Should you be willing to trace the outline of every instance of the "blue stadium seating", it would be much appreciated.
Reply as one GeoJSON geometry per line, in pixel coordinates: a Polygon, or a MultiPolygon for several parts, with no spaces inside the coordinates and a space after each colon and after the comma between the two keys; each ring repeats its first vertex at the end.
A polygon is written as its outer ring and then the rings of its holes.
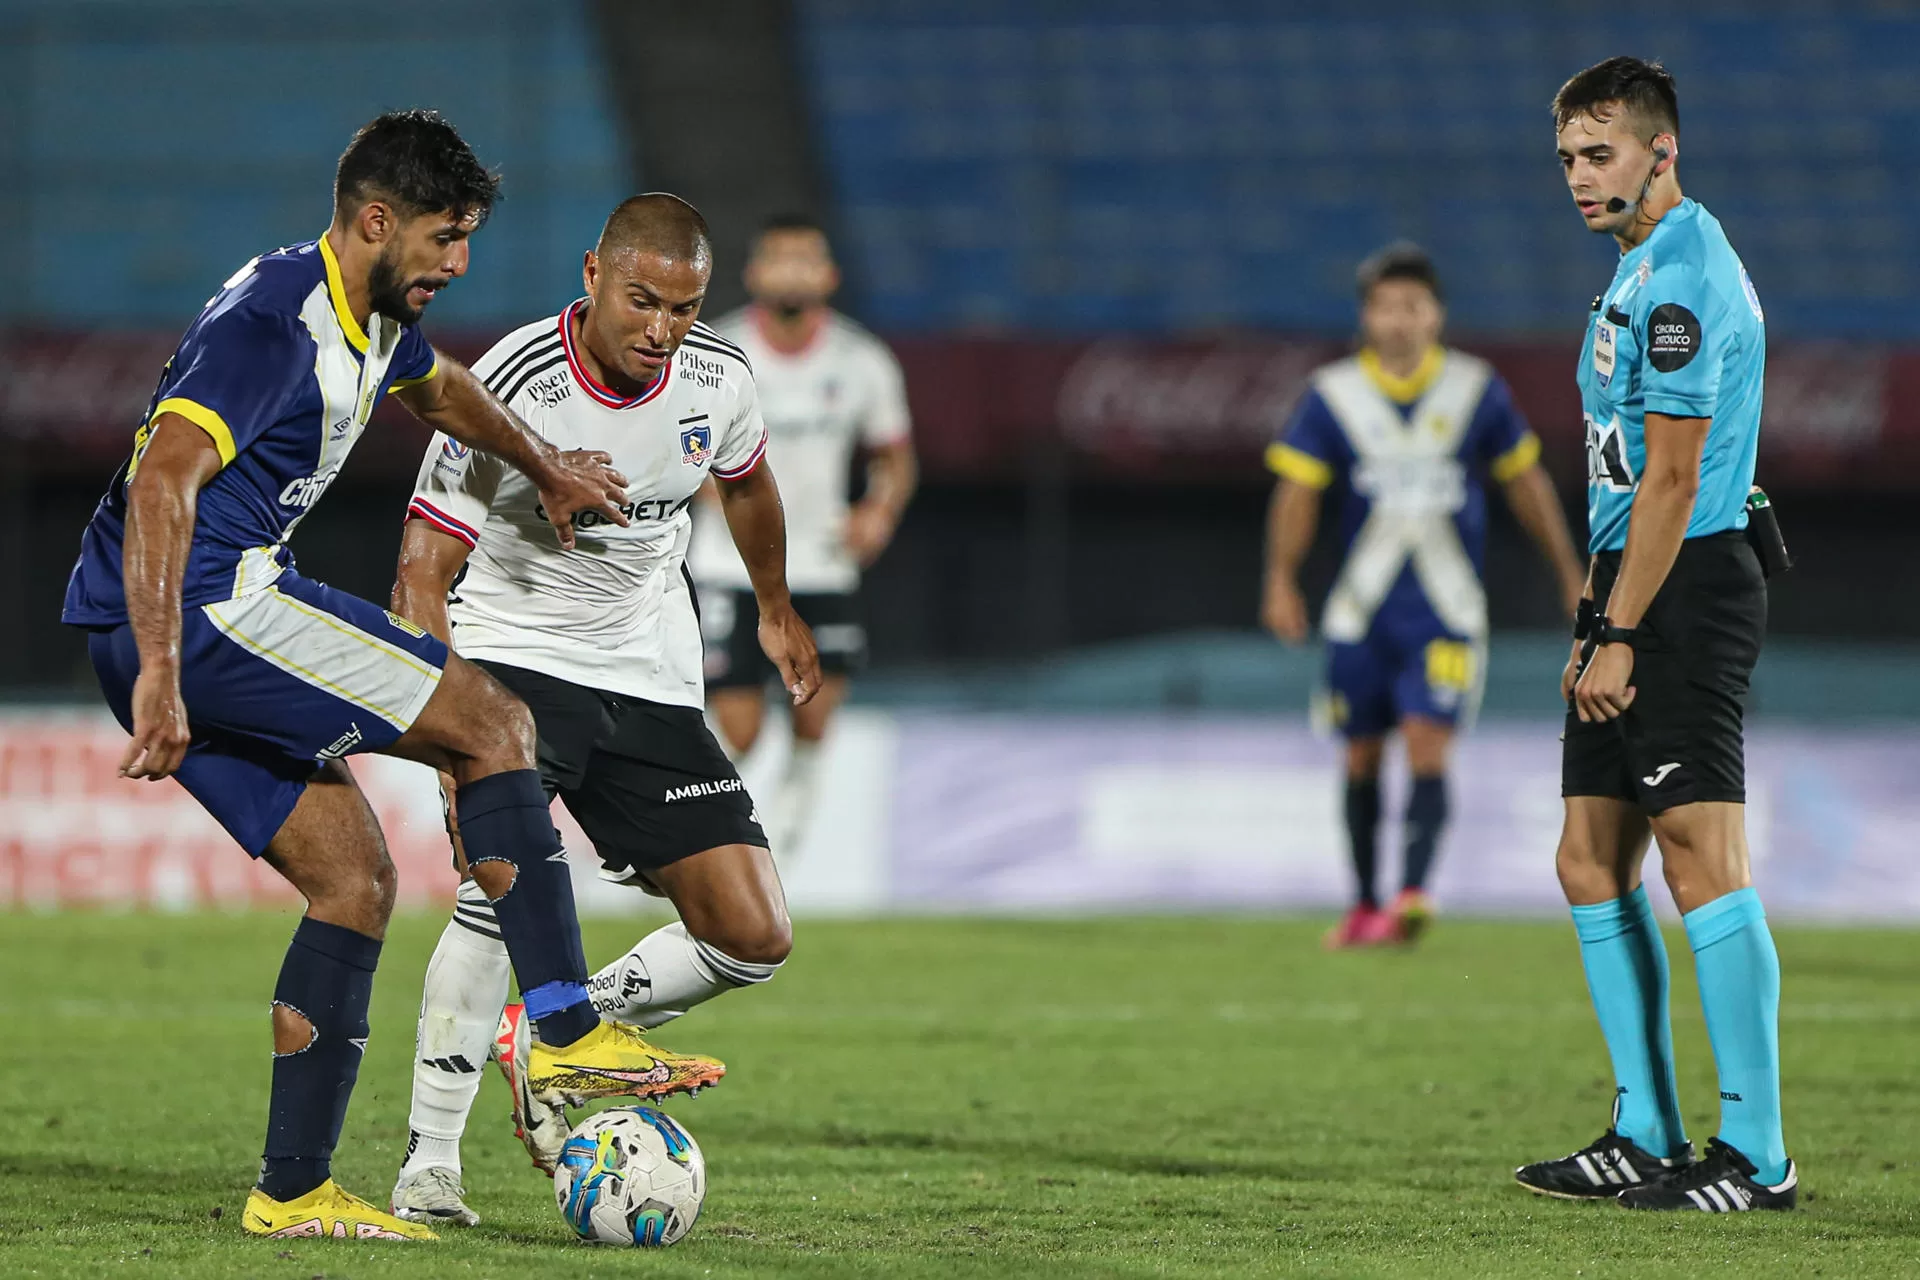
{"type": "Polygon", "coordinates": [[[1363,253],[1398,235],[1426,243],[1453,285],[1455,325],[1484,333],[1538,333],[1574,327],[1609,268],[1610,246],[1581,232],[1558,177],[1546,104],[1566,74],[1616,52],[1662,57],[1680,78],[1686,187],[1720,216],[1751,269],[1776,334],[1920,338],[1920,252],[1894,200],[1920,166],[1920,19],[1904,6],[1833,2],[1816,8],[1706,2],[1658,12],[1552,4],[1302,6],[1243,0],[801,0],[801,50],[840,205],[853,279],[871,321],[894,331],[961,328],[1160,332],[1243,325],[1340,333],[1352,324],[1351,268],[1363,253]]]}
{"type": "Polygon", "coordinates": [[[317,234],[327,223],[333,165],[351,132],[381,109],[435,105],[458,125],[484,161],[504,171],[506,199],[473,245],[479,269],[433,304],[436,321],[494,321],[557,308],[577,289],[579,257],[613,204],[629,191],[628,156],[617,135],[588,33],[585,0],[536,5],[497,0],[442,5],[416,0],[311,0],[210,4],[203,0],[0,0],[0,226],[0,323],[179,324],[248,256],[317,234]]]}

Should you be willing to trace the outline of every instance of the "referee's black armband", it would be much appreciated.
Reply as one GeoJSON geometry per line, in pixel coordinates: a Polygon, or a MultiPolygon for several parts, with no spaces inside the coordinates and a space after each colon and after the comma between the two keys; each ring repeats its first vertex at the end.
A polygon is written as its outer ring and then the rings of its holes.
{"type": "Polygon", "coordinates": [[[1594,600],[1583,596],[1577,603],[1573,637],[1577,641],[1585,641],[1591,637],[1598,613],[1594,600]]]}

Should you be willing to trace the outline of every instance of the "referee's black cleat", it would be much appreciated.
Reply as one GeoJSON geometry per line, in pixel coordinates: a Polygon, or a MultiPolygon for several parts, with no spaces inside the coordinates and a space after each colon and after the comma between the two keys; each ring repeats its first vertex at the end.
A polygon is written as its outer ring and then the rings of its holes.
{"type": "Polygon", "coordinates": [[[1513,1176],[1520,1185],[1537,1194],[1574,1200],[1613,1199],[1625,1189],[1654,1185],[1693,1165],[1692,1148],[1688,1143],[1678,1157],[1664,1159],[1653,1155],[1610,1128],[1589,1146],[1563,1157],[1516,1168],[1513,1176]]]}
{"type": "Polygon", "coordinates": [[[1617,1198],[1620,1206],[1631,1209],[1702,1211],[1715,1213],[1793,1209],[1797,1202],[1797,1168],[1790,1159],[1782,1182],[1771,1187],[1755,1180],[1756,1168],[1741,1152],[1715,1138],[1710,1139],[1705,1157],[1659,1181],[1621,1192],[1617,1198]]]}

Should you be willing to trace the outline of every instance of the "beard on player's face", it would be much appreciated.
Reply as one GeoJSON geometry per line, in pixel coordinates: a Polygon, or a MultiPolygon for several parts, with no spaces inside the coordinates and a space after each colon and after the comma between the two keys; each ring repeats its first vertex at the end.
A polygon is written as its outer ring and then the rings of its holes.
{"type": "Polygon", "coordinates": [[[425,303],[415,306],[408,295],[415,289],[425,291],[427,302],[451,281],[449,276],[436,272],[417,274],[405,271],[401,244],[397,240],[386,245],[370,267],[368,279],[369,302],[372,310],[401,325],[417,324],[423,316],[425,303]]]}

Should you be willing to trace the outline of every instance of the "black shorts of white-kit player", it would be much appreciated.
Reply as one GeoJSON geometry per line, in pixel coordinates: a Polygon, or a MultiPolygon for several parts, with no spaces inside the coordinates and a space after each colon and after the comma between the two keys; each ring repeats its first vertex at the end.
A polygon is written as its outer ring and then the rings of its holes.
{"type": "MultiPolygon", "coordinates": [[[[703,633],[706,641],[705,678],[707,690],[761,687],[777,678],[777,670],[760,647],[758,636],[758,606],[753,591],[721,590],[701,595],[703,633]]],[[[850,676],[864,669],[867,655],[867,639],[857,592],[794,593],[793,608],[813,631],[823,676],[850,676]]]]}
{"type": "MultiPolygon", "coordinates": [[[[1637,691],[1630,707],[1613,721],[1583,723],[1570,706],[1563,736],[1563,796],[1599,796],[1631,802],[1652,816],[1688,802],[1745,802],[1743,715],[1751,674],[1762,648],[1767,616],[1766,585],[1759,561],[1744,531],[1731,531],[1685,540],[1672,569],[1634,632],[1634,659],[1629,685],[1637,691]]],[[[1621,552],[1603,552],[1594,558],[1593,599],[1607,601],[1620,567],[1621,552]]]]}
{"type": "Polygon", "coordinates": [[[536,724],[538,769],[550,795],[557,794],[593,844],[606,878],[624,883],[643,877],[650,871],[707,850],[733,844],[768,845],[750,795],[698,709],[587,688],[545,674],[489,660],[477,663],[527,704],[536,724]]]}

